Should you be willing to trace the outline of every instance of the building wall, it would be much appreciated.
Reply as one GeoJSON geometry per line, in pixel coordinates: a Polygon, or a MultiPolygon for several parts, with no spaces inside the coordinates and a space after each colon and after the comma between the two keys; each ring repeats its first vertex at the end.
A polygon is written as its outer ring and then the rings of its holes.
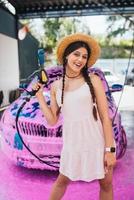
{"type": "Polygon", "coordinates": [[[25,79],[36,70],[38,69],[38,61],[37,57],[38,47],[38,42],[29,32],[27,35],[24,40],[20,41],[17,37],[17,20],[15,16],[8,11],[3,8],[0,8],[0,94],[3,92],[4,96],[3,100],[1,94],[0,97],[0,107],[7,105],[10,103],[9,99],[9,95],[11,91],[16,89],[19,87],[20,81],[21,79],[25,79]]]}
{"type": "MultiPolygon", "coordinates": [[[[1,102],[0,107],[4,106],[9,104],[9,95],[10,91],[19,87],[19,69],[18,50],[18,44],[16,30],[16,20],[14,16],[7,11],[1,8],[0,9],[0,90],[3,94],[3,98],[4,99],[0,99],[1,102]]],[[[2,96],[0,97],[1,98],[2,98],[2,96]]]]}
{"type": "Polygon", "coordinates": [[[17,35],[16,24],[16,20],[14,16],[14,15],[11,14],[7,11],[2,8],[0,8],[0,33],[1,33],[10,37],[17,39],[17,35]]]}
{"type": "Polygon", "coordinates": [[[20,82],[23,79],[28,79],[26,78],[36,70],[38,69],[38,53],[37,55],[38,51],[38,48],[39,44],[37,40],[30,34],[27,34],[24,40],[19,40],[19,61],[20,77],[20,82]]]}

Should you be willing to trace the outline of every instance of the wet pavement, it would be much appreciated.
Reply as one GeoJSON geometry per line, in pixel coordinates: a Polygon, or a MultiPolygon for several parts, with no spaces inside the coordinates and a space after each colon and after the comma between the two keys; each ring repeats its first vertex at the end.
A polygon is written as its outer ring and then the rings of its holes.
{"type": "MultiPolygon", "coordinates": [[[[0,150],[0,200],[48,200],[48,198],[52,185],[56,178],[58,174],[57,172],[52,172],[36,170],[31,170],[24,168],[18,167],[14,165],[6,158],[4,154],[0,150]]],[[[128,143],[128,147],[126,153],[122,159],[118,160],[116,167],[114,171],[114,182],[113,180],[114,188],[114,200],[134,200],[134,141],[134,111],[122,111],[121,114],[122,118],[122,122],[127,133],[128,143]]],[[[98,182],[96,181],[90,183],[82,182],[72,182],[69,186],[67,191],[63,199],[64,200],[98,200],[99,188],[98,182]]]]}

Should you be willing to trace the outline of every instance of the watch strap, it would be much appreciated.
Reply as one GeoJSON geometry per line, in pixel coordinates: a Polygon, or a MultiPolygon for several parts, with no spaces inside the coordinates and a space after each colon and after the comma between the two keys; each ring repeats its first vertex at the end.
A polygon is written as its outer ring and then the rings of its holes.
{"type": "Polygon", "coordinates": [[[114,153],[116,149],[114,148],[116,147],[106,147],[105,150],[105,152],[109,152],[114,153]]]}

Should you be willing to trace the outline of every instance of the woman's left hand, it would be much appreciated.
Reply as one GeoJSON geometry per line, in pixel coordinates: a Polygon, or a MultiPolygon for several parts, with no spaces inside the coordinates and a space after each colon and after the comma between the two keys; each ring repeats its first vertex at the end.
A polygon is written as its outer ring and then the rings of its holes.
{"type": "Polygon", "coordinates": [[[104,165],[106,173],[116,165],[116,154],[115,153],[107,152],[106,152],[104,156],[104,165]]]}

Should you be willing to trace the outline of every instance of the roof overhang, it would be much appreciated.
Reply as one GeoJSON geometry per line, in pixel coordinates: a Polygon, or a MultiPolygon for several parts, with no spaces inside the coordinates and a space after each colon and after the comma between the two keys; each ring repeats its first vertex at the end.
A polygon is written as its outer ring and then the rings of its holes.
{"type": "Polygon", "coordinates": [[[8,0],[8,2],[12,4],[16,11],[16,15],[20,18],[22,19],[31,18],[35,18],[56,17],[60,17],[79,16],[102,15],[110,15],[115,14],[113,15],[122,14],[134,14],[134,1],[132,0],[24,0],[26,1],[20,0],[8,0]]]}

